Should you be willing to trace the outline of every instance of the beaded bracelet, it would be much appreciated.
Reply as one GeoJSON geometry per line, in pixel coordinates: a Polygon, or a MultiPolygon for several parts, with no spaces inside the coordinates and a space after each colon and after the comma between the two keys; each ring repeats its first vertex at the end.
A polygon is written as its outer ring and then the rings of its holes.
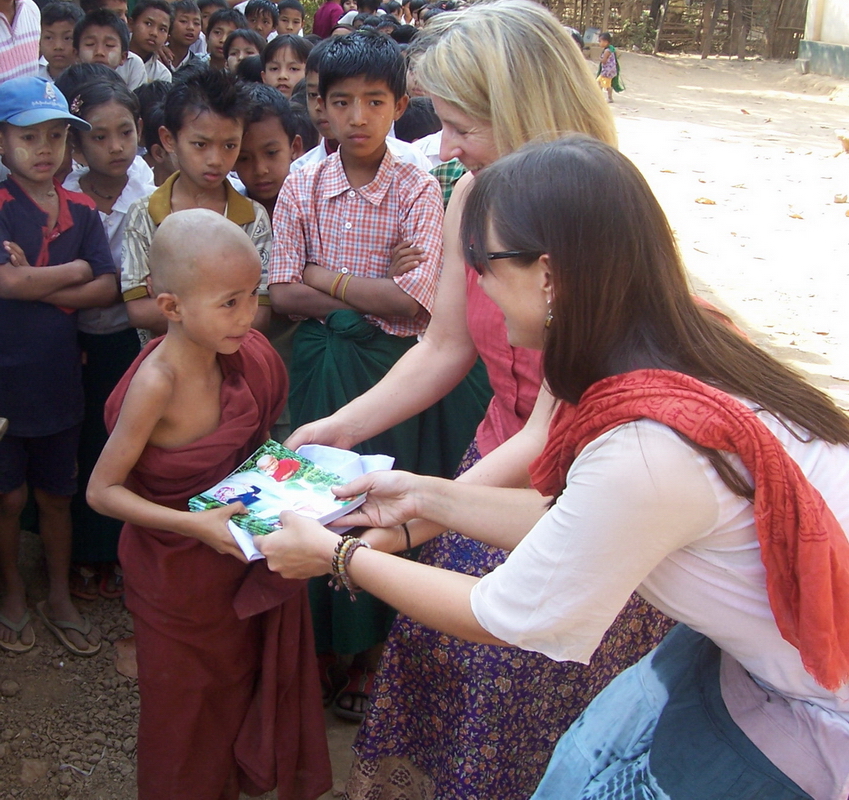
{"type": "Polygon", "coordinates": [[[360,547],[366,547],[371,549],[371,544],[357,537],[348,535],[343,537],[334,550],[334,554],[331,564],[332,577],[329,583],[337,591],[343,587],[348,591],[351,601],[356,601],[356,593],[361,589],[355,585],[348,575],[348,567],[354,552],[360,547]]]}

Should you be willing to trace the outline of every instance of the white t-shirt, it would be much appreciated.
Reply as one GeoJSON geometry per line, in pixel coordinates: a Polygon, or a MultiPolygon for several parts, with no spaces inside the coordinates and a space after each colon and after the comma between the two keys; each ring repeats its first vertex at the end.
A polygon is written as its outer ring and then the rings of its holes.
{"type": "MultiPolygon", "coordinates": [[[[152,170],[141,156],[136,156],[128,171],[128,181],[120,195],[115,201],[110,214],[98,212],[108,240],[110,251],[117,270],[121,269],[122,249],[127,213],[131,204],[140,198],[149,196],[155,189],[152,170]]],[[[109,307],[84,309],[78,311],[78,327],[85,332],[95,334],[110,333],[126,329],[130,326],[124,303],[121,301],[109,307]]],[[[81,192],[80,178],[88,173],[88,168],[75,163],[74,168],[64,181],[63,186],[70,191],[81,192]]]]}
{"type": "Polygon", "coordinates": [[[124,80],[127,84],[130,90],[134,90],[147,82],[147,73],[145,68],[145,64],[139,56],[132,52],[128,52],[127,57],[123,64],[117,67],[116,71],[124,80]]]}
{"type": "Polygon", "coordinates": [[[445,162],[441,161],[440,154],[442,135],[442,129],[433,133],[418,139],[414,142],[415,146],[421,150],[429,160],[433,168],[445,162]]]}
{"type": "MultiPolygon", "coordinates": [[[[495,636],[525,649],[540,651],[555,659],[587,662],[611,623],[634,589],[664,613],[704,634],[740,663],[757,680],[786,697],[800,699],[834,712],[849,727],[849,684],[833,694],[817,684],[802,665],[798,651],[781,637],[770,610],[751,503],[729,491],[708,461],[683,442],[671,428],[642,419],[610,430],[587,446],[569,469],[567,489],[504,563],[474,586],[470,605],[479,623],[495,636]]],[[[759,415],[824,498],[845,531],[849,529],[849,448],[820,442],[800,443],[772,416],[762,411],[759,415]]],[[[742,474],[748,475],[736,457],[732,461],[742,474]]]]}
{"type": "MultiPolygon", "coordinates": [[[[404,162],[412,164],[428,172],[432,168],[429,160],[416,145],[405,142],[389,135],[386,139],[387,146],[391,153],[404,162]]],[[[329,156],[323,138],[316,147],[294,161],[290,167],[290,171],[297,171],[307,166],[319,163],[329,156]]]]}

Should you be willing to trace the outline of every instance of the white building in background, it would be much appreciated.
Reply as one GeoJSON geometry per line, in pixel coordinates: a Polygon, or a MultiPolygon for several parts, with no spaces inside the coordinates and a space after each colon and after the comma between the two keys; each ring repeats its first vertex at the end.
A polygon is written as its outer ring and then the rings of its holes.
{"type": "Polygon", "coordinates": [[[804,37],[799,43],[798,59],[811,72],[849,79],[849,0],[808,0],[808,4],[804,37]]]}

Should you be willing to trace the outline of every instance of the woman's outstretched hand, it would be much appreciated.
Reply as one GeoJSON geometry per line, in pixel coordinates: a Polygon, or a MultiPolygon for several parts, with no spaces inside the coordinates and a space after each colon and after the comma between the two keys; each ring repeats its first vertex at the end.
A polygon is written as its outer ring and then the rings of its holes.
{"type": "Polygon", "coordinates": [[[325,528],[316,521],[292,512],[284,512],[280,514],[281,529],[266,535],[253,537],[253,541],[258,550],[266,557],[269,569],[280,574],[283,578],[302,579],[328,574],[331,570],[331,563],[336,545],[339,541],[339,536],[325,528]]]}
{"type": "Polygon", "coordinates": [[[393,470],[373,472],[358,478],[346,485],[332,488],[334,494],[341,498],[353,497],[367,491],[367,498],[364,504],[339,520],[339,524],[384,528],[395,526],[420,516],[418,508],[420,499],[419,489],[426,478],[406,472],[393,470]]]}
{"type": "Polygon", "coordinates": [[[297,450],[300,446],[310,444],[317,444],[336,447],[343,449],[349,449],[357,443],[343,431],[342,426],[336,424],[334,418],[330,416],[302,425],[293,432],[283,445],[292,450],[297,450]]]}

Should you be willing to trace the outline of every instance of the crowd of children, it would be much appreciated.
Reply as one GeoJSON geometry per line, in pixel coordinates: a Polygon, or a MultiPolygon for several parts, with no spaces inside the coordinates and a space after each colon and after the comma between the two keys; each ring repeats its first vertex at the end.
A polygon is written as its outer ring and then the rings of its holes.
{"type": "MultiPolygon", "coordinates": [[[[40,75],[0,84],[0,153],[10,174],[0,188],[0,414],[10,422],[0,444],[0,648],[16,654],[31,650],[37,640],[18,563],[21,518],[28,502],[35,507],[47,563],[49,595],[34,608],[45,627],[76,656],[96,656],[101,635],[71,599],[122,598],[133,614],[141,698],[138,758],[139,797],[236,797],[239,791],[278,788],[282,796],[316,797],[330,785],[321,706],[339,693],[338,714],[362,720],[374,664],[359,661],[345,677],[350,658],[381,642],[392,611],[363,602],[324,619],[325,593],[285,582],[262,565],[244,565],[226,529],[226,514],[188,514],[186,499],[228,473],[281,421],[288,427],[287,370],[296,378],[290,404],[295,424],[329,412],[378,380],[426,327],[441,265],[442,196],[427,157],[415,146],[389,135],[407,107],[403,48],[373,28],[327,40],[303,33],[304,7],[296,0],[252,0],[232,8],[223,0],[138,0],[129,11],[125,0],[51,1],[42,10],[40,75]],[[336,381],[330,367],[309,376],[317,336],[341,326],[361,327],[336,359],[359,358],[370,366],[336,381]],[[343,655],[332,686],[319,681],[313,626],[324,661],[343,655]],[[362,631],[346,640],[332,631],[342,623],[362,631]]],[[[440,437],[438,413],[365,448],[395,455],[400,466],[450,475],[461,454],[455,447],[419,458],[419,442],[440,437]]],[[[489,387],[472,386],[463,402],[482,415],[489,387]]]]}

